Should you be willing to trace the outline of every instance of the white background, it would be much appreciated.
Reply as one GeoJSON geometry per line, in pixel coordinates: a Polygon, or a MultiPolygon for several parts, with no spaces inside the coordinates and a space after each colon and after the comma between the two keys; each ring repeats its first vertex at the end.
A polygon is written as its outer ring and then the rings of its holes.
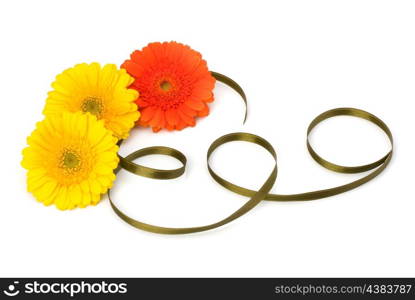
{"type": "MultiPolygon", "coordinates": [[[[17,276],[415,276],[414,214],[415,210],[414,183],[415,17],[415,2],[409,1],[185,1],[2,1],[0,5],[1,158],[0,243],[0,276],[17,276]],[[199,121],[196,127],[179,132],[154,134],[148,129],[136,129],[121,151],[125,154],[135,149],[151,145],[172,146],[184,152],[190,161],[185,176],[165,183],[120,172],[114,190],[114,200],[125,212],[143,221],[166,226],[195,226],[213,222],[230,214],[247,200],[222,188],[209,177],[204,156],[209,144],[220,135],[235,131],[245,131],[258,134],[269,140],[278,151],[279,176],[272,192],[285,193],[301,192],[343,184],[361,176],[336,174],[320,167],[308,155],[305,145],[305,129],[316,115],[330,108],[349,106],[368,110],[383,119],[390,127],[396,139],[396,151],[390,167],[375,180],[353,191],[326,199],[303,203],[264,202],[244,217],[222,228],[204,233],[181,236],[167,236],[148,233],[130,227],[113,213],[105,196],[99,206],[62,212],[53,207],[45,207],[26,192],[24,171],[20,163],[26,137],[42,117],[41,113],[46,96],[55,75],[79,62],[122,63],[134,49],[140,49],[149,42],[176,40],[187,44],[202,53],[211,69],[229,75],[241,84],[248,96],[250,114],[246,125],[242,126],[243,106],[238,94],[218,83],[210,116],[199,121]]],[[[368,122],[348,117],[340,117],[321,124],[311,138],[320,154],[336,162],[350,165],[373,161],[389,151],[389,143],[381,131],[368,122]]],[[[259,188],[272,168],[272,158],[260,147],[244,143],[235,143],[221,147],[212,158],[212,166],[225,178],[247,187],[259,188]]],[[[176,161],[161,157],[149,157],[140,161],[150,166],[169,168],[177,165],[176,161]]]]}

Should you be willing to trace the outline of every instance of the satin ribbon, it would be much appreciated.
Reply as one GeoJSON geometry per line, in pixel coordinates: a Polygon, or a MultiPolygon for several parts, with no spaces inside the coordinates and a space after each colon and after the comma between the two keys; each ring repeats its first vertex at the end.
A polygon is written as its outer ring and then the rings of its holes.
{"type": "MultiPolygon", "coordinates": [[[[343,193],[358,187],[379,175],[388,166],[393,154],[393,137],[391,131],[383,121],[371,113],[355,108],[337,108],[325,112],[316,117],[310,124],[307,130],[307,148],[312,158],[324,168],[341,173],[359,173],[373,170],[372,172],[359,179],[347,184],[330,188],[303,193],[283,195],[269,193],[274,185],[277,177],[277,153],[271,144],[263,138],[253,134],[241,132],[228,134],[220,137],[211,144],[207,152],[207,168],[213,179],[223,187],[237,194],[249,197],[248,201],[237,210],[229,216],[214,223],[202,226],[178,228],[164,227],[148,224],[132,218],[120,210],[111,199],[111,191],[107,191],[110,204],[115,213],[124,221],[136,228],[154,233],[165,234],[182,234],[200,232],[220,227],[242,216],[251,210],[263,200],[274,201],[306,201],[319,199],[343,193]],[[316,153],[309,141],[309,135],[316,125],[325,120],[337,116],[351,116],[365,119],[375,124],[387,134],[391,144],[391,150],[382,158],[372,163],[359,166],[343,166],[335,164],[326,160],[316,153]],[[261,187],[257,191],[248,189],[234,184],[220,177],[211,167],[209,161],[211,155],[220,146],[233,141],[243,141],[253,143],[262,147],[272,155],[275,163],[271,172],[261,187]]],[[[122,168],[137,175],[155,179],[171,179],[179,177],[184,173],[186,165],[186,156],[176,149],[160,146],[139,149],[125,157],[119,156],[121,165],[114,171],[118,172],[122,168]],[[146,167],[132,162],[137,158],[153,154],[159,154],[172,157],[183,163],[179,169],[163,170],[146,167]]],[[[215,78],[229,86],[239,93],[247,106],[246,96],[242,89],[236,82],[222,74],[212,72],[215,78]]],[[[246,108],[244,123],[247,116],[246,108]]]]}

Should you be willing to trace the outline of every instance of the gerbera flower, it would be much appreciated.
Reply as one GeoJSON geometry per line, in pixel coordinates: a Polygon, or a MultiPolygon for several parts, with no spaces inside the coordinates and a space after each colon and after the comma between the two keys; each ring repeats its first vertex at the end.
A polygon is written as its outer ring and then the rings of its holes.
{"type": "Polygon", "coordinates": [[[136,104],[134,103],[138,96],[137,90],[127,88],[135,80],[123,70],[118,68],[113,64],[107,64],[102,69],[98,63],[87,64],[83,63],[66,70],[57,76],[55,81],[51,86],[55,89],[49,93],[44,111],[44,115],[59,114],[64,111],[71,112],[88,112],[103,120],[105,124],[106,128],[110,129],[117,138],[122,139],[127,138],[130,130],[138,119],[139,115],[136,104]]]}
{"type": "Polygon", "coordinates": [[[206,61],[202,59],[201,54],[182,44],[175,42],[169,42],[159,43],[151,43],[140,51],[134,51],[131,55],[131,59],[124,62],[122,66],[135,80],[130,87],[140,91],[140,97],[137,101],[141,114],[139,125],[152,127],[155,132],[163,128],[170,130],[176,129],[180,130],[186,127],[195,125],[195,117],[202,117],[208,115],[209,111],[208,103],[214,100],[212,91],[216,82],[208,69],[206,61]]]}
{"type": "Polygon", "coordinates": [[[65,112],[59,115],[52,115],[40,122],[27,140],[29,146],[23,150],[22,166],[27,170],[27,187],[29,192],[33,193],[36,199],[46,205],[54,204],[62,210],[85,206],[98,203],[100,199],[100,195],[104,193],[110,188],[115,177],[113,171],[118,165],[117,150],[118,152],[117,138],[113,136],[112,132],[104,127],[104,122],[97,120],[95,116],[89,114],[65,112]]]}

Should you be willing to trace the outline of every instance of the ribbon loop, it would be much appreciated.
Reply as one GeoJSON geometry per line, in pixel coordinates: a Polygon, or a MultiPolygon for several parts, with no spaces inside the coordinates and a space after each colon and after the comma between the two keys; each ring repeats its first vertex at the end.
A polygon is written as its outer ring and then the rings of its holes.
{"type": "Polygon", "coordinates": [[[364,165],[351,167],[347,166],[343,166],[332,163],[324,159],[316,153],[309,142],[309,138],[310,134],[316,125],[327,119],[338,116],[351,116],[360,118],[365,119],[373,123],[386,133],[393,148],[393,140],[392,133],[384,122],[380,119],[374,115],[368,112],[359,109],[353,108],[337,108],[325,112],[316,117],[310,124],[307,130],[307,147],[310,154],[315,161],[325,168],[336,172],[345,173],[359,173],[371,170],[379,166],[385,162],[392,154],[392,150],[380,159],[372,163],[364,165]]]}
{"type": "Polygon", "coordinates": [[[120,163],[119,168],[115,169],[117,173],[121,167],[126,170],[134,174],[145,177],[155,179],[173,179],[179,177],[184,173],[187,161],[185,155],[179,151],[175,149],[163,146],[152,146],[154,147],[149,147],[138,150],[130,154],[124,158],[119,155],[120,163]],[[155,169],[134,163],[133,160],[144,156],[151,155],[156,155],[154,154],[166,155],[177,159],[182,163],[182,167],[176,169],[168,170],[155,169]]]}

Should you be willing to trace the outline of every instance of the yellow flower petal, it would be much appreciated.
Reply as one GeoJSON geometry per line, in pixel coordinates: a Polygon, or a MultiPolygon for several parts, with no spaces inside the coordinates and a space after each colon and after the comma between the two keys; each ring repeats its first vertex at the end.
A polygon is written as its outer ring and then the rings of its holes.
{"type": "Polygon", "coordinates": [[[67,203],[68,205],[67,196],[67,187],[61,187],[59,192],[55,200],[55,204],[58,209],[63,210],[67,209],[67,203]]]}

